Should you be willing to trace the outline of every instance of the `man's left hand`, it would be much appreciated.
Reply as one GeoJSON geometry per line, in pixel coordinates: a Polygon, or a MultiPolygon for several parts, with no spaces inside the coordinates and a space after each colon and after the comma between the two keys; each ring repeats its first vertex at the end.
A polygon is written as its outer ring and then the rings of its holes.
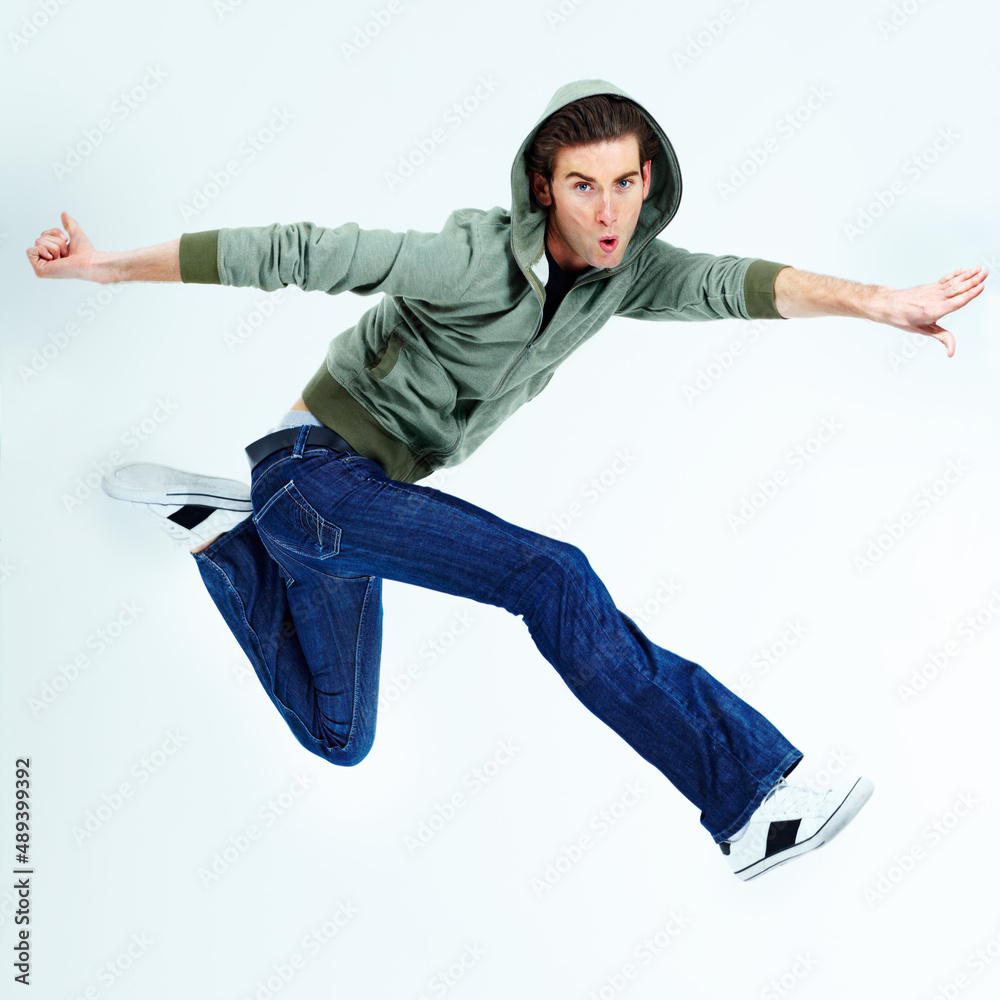
{"type": "Polygon", "coordinates": [[[937,324],[940,318],[962,307],[982,292],[988,272],[983,266],[954,270],[935,282],[906,289],[885,289],[879,307],[879,321],[906,331],[932,336],[946,345],[948,358],[955,353],[954,335],[937,324]]]}

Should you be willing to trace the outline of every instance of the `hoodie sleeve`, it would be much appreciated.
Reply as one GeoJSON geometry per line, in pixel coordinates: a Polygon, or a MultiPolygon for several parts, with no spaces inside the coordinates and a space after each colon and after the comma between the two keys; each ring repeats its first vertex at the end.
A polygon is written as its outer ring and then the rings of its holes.
{"type": "Polygon", "coordinates": [[[774,306],[774,280],[779,270],[788,265],[757,258],[693,253],[655,238],[640,256],[631,285],[615,314],[639,319],[669,321],[694,321],[731,318],[783,319],[774,306]]]}
{"type": "Polygon", "coordinates": [[[437,303],[455,302],[469,285],[478,262],[474,229],[454,213],[440,233],[364,230],[352,222],[331,229],[309,222],[214,230],[181,235],[179,255],[181,281],[275,290],[293,284],[306,291],[320,290],[332,295],[346,290],[365,295],[381,292],[437,303]]]}

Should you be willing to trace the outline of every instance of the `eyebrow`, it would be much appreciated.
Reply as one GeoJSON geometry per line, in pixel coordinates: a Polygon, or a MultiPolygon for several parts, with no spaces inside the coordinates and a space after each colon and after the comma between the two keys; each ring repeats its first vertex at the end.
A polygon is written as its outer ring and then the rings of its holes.
{"type": "MultiPolygon", "coordinates": [[[[596,179],[587,176],[577,171],[572,171],[566,175],[566,180],[574,176],[575,176],[589,183],[596,183],[596,179]]],[[[614,183],[635,176],[639,176],[639,170],[633,170],[614,179],[614,183]]]]}

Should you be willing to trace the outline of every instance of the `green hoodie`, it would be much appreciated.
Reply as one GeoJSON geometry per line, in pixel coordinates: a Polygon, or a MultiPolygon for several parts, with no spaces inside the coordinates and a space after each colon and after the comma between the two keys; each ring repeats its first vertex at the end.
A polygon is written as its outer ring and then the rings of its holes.
{"type": "Polygon", "coordinates": [[[774,277],[784,264],[760,259],[689,252],[655,238],[676,214],[681,195],[681,175],[672,145],[654,118],[642,108],[662,144],[652,163],[650,190],[622,262],[613,268],[590,268],[579,275],[540,336],[548,264],[544,249],[546,211],[531,199],[524,155],[541,123],[563,105],[592,94],[630,95],[604,80],[583,80],[560,87],[516,153],[511,172],[512,208],[454,210],[439,233],[362,230],[353,222],[329,229],[309,222],[184,233],[180,241],[180,280],[273,290],[294,284],[305,290],[384,295],[355,325],[332,338],[323,364],[302,391],[304,401],[315,416],[346,439],[357,452],[377,462],[390,478],[411,482],[466,459],[513,412],[544,389],[557,366],[615,315],[649,320],[778,319],[773,292],[774,277]]]}

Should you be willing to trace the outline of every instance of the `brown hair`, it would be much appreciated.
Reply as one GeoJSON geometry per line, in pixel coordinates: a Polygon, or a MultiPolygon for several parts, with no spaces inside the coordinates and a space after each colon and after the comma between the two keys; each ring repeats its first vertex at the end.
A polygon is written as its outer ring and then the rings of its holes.
{"type": "Polygon", "coordinates": [[[660,148],[657,134],[639,107],[631,100],[611,94],[597,94],[571,102],[554,113],[543,122],[526,153],[526,171],[540,173],[551,186],[556,156],[563,147],[585,145],[622,138],[631,135],[635,136],[639,147],[640,165],[653,158],[660,148]]]}

